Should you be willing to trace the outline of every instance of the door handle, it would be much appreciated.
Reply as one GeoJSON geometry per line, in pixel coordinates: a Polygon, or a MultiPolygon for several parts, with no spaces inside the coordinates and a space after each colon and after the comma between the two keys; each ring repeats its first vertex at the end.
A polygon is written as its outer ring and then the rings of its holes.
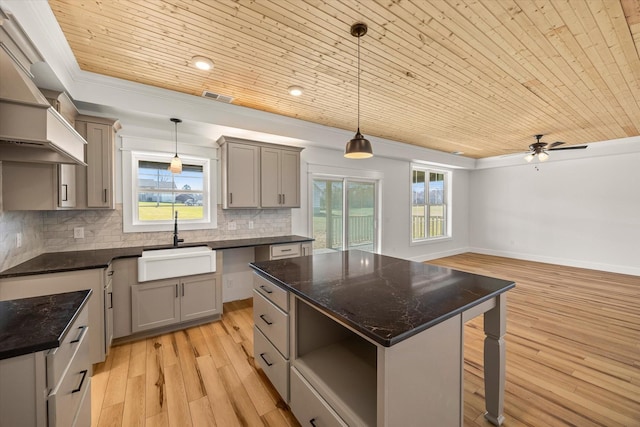
{"type": "Polygon", "coordinates": [[[272,322],[271,322],[264,317],[266,315],[262,314],[259,316],[267,325],[271,325],[274,323],[272,322]]]}
{"type": "Polygon", "coordinates": [[[80,341],[83,335],[85,330],[86,330],[87,326],[81,326],[77,328],[80,330],[80,331],[76,339],[75,339],[69,342],[72,343],[76,343],[80,341]]]}
{"type": "Polygon", "coordinates": [[[104,189],[104,203],[108,202],[107,201],[107,189],[104,189]]]}
{"type": "Polygon", "coordinates": [[[233,199],[231,191],[229,194],[229,204],[233,204],[233,199]]]}
{"type": "Polygon", "coordinates": [[[82,370],[81,373],[82,373],[82,377],[79,385],[78,388],[75,389],[71,391],[71,393],[75,393],[80,391],[82,388],[82,386],[86,377],[88,370],[82,370]]]}
{"type": "Polygon", "coordinates": [[[109,292],[108,294],[110,298],[110,307],[109,305],[108,309],[112,309],[113,307],[113,296],[112,292],[109,292]]]}
{"type": "Polygon", "coordinates": [[[265,293],[270,294],[274,292],[272,291],[263,285],[260,285],[260,287],[265,293]]]}
{"type": "Polygon", "coordinates": [[[269,367],[273,365],[273,363],[271,363],[263,356],[267,353],[261,353],[260,356],[263,360],[269,367]]]}
{"type": "Polygon", "coordinates": [[[178,290],[178,284],[175,284],[175,297],[177,298],[179,297],[178,290]]]}
{"type": "Polygon", "coordinates": [[[64,195],[62,199],[62,201],[68,201],[68,185],[66,184],[62,184],[64,195]]]}

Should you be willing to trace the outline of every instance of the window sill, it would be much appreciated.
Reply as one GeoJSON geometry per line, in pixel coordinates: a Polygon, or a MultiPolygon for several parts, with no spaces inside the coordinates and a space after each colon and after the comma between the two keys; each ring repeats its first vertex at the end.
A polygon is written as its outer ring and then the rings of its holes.
{"type": "Polygon", "coordinates": [[[454,240],[452,236],[445,236],[447,237],[443,237],[412,241],[410,242],[410,246],[419,246],[432,244],[441,243],[454,240]]]}

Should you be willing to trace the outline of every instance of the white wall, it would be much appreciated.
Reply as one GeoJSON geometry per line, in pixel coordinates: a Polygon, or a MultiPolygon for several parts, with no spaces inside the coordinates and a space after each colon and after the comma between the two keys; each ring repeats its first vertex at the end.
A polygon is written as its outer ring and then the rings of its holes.
{"type": "Polygon", "coordinates": [[[470,171],[470,245],[474,251],[502,256],[631,274],[640,275],[640,166],[640,152],[553,162],[525,164],[516,166],[470,171]]]}
{"type": "MultiPolygon", "coordinates": [[[[310,147],[301,152],[301,198],[304,204],[301,208],[292,210],[292,230],[294,234],[311,235],[308,205],[309,169],[343,170],[346,174],[357,177],[362,177],[372,174],[381,175],[382,188],[381,219],[382,226],[381,249],[382,254],[421,261],[464,252],[468,247],[468,237],[469,225],[468,214],[469,184],[469,171],[456,169],[452,170],[453,199],[452,203],[453,223],[453,238],[444,241],[415,245],[410,245],[410,199],[411,162],[404,160],[398,160],[377,156],[364,160],[353,160],[345,159],[340,151],[310,147]]],[[[377,148],[374,143],[374,153],[377,148]]]]}

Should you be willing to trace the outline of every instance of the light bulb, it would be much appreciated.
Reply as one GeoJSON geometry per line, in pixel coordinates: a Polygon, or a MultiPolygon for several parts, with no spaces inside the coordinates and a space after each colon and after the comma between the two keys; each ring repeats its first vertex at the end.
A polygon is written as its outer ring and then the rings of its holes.
{"type": "Polygon", "coordinates": [[[527,154],[524,158],[527,162],[531,162],[533,160],[534,156],[534,154],[532,153],[527,154]]]}
{"type": "Polygon", "coordinates": [[[543,162],[548,160],[549,156],[546,152],[543,151],[538,154],[538,155],[540,162],[543,162]]]}

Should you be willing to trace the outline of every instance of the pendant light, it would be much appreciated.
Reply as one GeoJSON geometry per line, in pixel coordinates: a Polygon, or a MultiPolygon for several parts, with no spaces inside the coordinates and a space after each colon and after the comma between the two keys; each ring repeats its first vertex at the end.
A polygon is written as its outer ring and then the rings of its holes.
{"type": "Polygon", "coordinates": [[[181,160],[178,156],[177,149],[177,125],[183,121],[177,118],[172,118],[170,119],[175,125],[175,155],[172,160],[168,170],[172,173],[176,174],[180,174],[182,171],[182,164],[181,160]]]}
{"type": "Polygon", "coordinates": [[[358,38],[358,60],[357,67],[358,71],[357,78],[358,87],[357,98],[357,131],[355,136],[346,145],[344,157],[352,159],[363,159],[372,157],[373,155],[371,144],[360,132],[359,124],[360,120],[360,38],[366,34],[368,28],[365,23],[358,22],[351,26],[351,35],[358,38]]]}

